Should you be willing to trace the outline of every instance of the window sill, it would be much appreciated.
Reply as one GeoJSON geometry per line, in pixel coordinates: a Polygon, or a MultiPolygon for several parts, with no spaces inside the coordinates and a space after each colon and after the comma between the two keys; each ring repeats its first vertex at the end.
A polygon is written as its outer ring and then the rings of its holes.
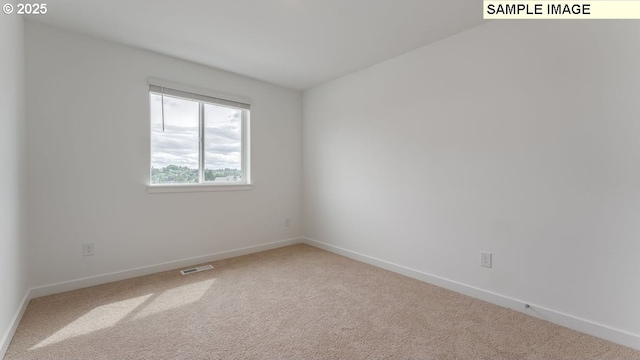
{"type": "Polygon", "coordinates": [[[147,193],[153,194],[158,193],[171,193],[194,192],[202,192],[225,191],[248,191],[253,189],[253,185],[249,184],[222,184],[218,185],[198,184],[191,184],[187,185],[181,184],[176,184],[174,185],[147,185],[147,193]]]}

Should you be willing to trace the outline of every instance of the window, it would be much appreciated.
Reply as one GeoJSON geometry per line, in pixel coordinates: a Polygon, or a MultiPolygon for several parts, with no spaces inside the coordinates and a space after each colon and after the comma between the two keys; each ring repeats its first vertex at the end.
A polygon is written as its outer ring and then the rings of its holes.
{"type": "Polygon", "coordinates": [[[149,79],[149,90],[151,126],[151,158],[150,181],[151,187],[161,185],[236,185],[249,184],[248,137],[249,109],[250,100],[232,96],[223,97],[210,91],[167,82],[149,79]]]}

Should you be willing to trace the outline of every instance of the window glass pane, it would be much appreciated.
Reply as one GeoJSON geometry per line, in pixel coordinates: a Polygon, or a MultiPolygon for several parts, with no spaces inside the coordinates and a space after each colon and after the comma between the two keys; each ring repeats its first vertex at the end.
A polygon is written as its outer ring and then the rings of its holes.
{"type": "Polygon", "coordinates": [[[205,151],[204,164],[205,172],[204,176],[206,181],[211,182],[242,182],[242,147],[241,143],[242,133],[242,110],[228,107],[209,104],[204,104],[204,111],[205,139],[205,151]]]}
{"type": "Polygon", "coordinates": [[[161,95],[150,93],[151,127],[151,184],[181,183],[197,183],[199,179],[199,102],[164,95],[164,132],[162,121],[162,99],[161,95]]]}

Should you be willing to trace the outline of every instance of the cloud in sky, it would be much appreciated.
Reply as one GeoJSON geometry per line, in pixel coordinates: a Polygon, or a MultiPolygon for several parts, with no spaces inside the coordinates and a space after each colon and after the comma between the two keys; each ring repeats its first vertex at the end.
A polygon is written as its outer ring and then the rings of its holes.
{"type": "MultiPolygon", "coordinates": [[[[151,138],[152,148],[151,163],[153,168],[159,168],[171,165],[186,166],[192,168],[198,168],[199,147],[199,113],[198,102],[165,96],[164,111],[164,132],[162,128],[162,110],[161,96],[151,93],[151,111],[152,131],[151,138]]],[[[241,110],[220,106],[205,104],[205,169],[221,169],[225,168],[240,169],[241,165],[241,110]]]]}

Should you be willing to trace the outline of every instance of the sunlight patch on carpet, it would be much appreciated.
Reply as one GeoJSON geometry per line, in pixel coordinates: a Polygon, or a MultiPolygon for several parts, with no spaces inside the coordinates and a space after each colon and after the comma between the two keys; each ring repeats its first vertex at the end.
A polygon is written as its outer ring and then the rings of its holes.
{"type": "Polygon", "coordinates": [[[71,338],[84,335],[116,325],[120,321],[151,297],[153,294],[146,295],[109,304],[100,306],[95,308],[39,343],[29,350],[32,350],[64,341],[71,338]]]}
{"type": "Polygon", "coordinates": [[[151,303],[138,313],[133,319],[140,319],[148,316],[194,303],[200,300],[212,285],[215,279],[211,279],[171,289],[164,292],[156,298],[151,301],[151,303]]]}

